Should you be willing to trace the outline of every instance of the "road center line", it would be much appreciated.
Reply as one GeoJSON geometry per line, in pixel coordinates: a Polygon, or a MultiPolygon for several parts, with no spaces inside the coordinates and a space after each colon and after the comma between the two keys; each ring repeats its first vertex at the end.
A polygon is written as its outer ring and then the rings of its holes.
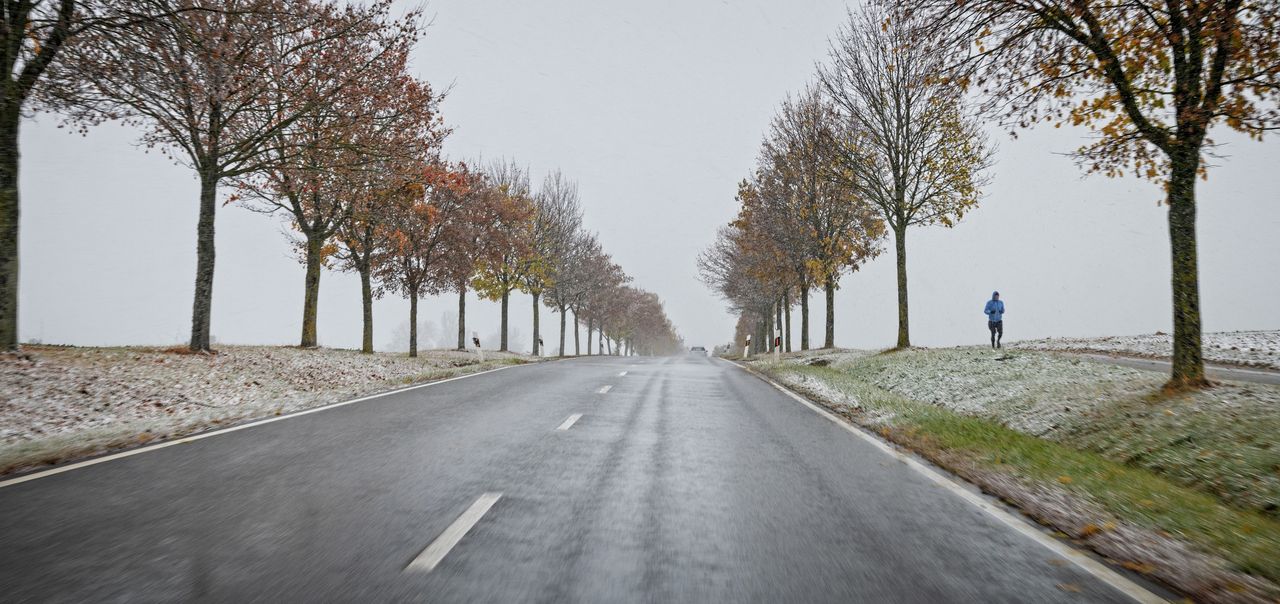
{"type": "Polygon", "coordinates": [[[627,371],[623,371],[618,374],[619,377],[626,376],[628,372],[627,371]]]}
{"type": "Polygon", "coordinates": [[[613,385],[607,385],[600,388],[596,393],[603,394],[607,393],[611,390],[612,386],[613,385]]]}
{"type": "Polygon", "coordinates": [[[405,572],[431,572],[501,497],[502,493],[484,493],[457,519],[443,532],[405,568],[405,572]]]}
{"type": "Polygon", "coordinates": [[[582,414],[572,414],[556,429],[562,431],[567,430],[575,424],[582,416],[582,414]]]}

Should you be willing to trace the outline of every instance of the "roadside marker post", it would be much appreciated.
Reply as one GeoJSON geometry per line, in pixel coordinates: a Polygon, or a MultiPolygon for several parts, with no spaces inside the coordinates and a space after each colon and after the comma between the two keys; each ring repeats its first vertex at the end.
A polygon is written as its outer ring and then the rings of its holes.
{"type": "Polygon", "coordinates": [[[484,362],[484,357],[483,352],[480,341],[478,337],[478,332],[473,331],[472,337],[472,341],[474,345],[479,361],[480,362],[484,362]]]}
{"type": "Polygon", "coordinates": [[[751,336],[752,335],[748,334],[744,345],[743,358],[750,358],[751,342],[751,336]]]}

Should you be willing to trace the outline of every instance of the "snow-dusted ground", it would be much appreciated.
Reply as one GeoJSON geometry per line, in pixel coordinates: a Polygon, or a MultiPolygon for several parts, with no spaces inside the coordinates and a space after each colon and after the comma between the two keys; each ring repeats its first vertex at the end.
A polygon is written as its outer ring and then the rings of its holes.
{"type": "MultiPolygon", "coordinates": [[[[856,351],[820,352],[783,359],[783,364],[807,365],[820,358],[856,379],[910,399],[942,406],[962,413],[992,418],[1011,428],[1037,436],[1049,436],[1089,421],[1097,409],[1122,401],[1142,397],[1158,390],[1167,378],[1164,374],[1074,358],[1014,349],[994,350],[983,347],[963,347],[947,349],[917,349],[881,354],[856,351]]],[[[1222,410],[1269,409],[1271,415],[1280,414],[1280,387],[1226,382],[1213,389],[1189,395],[1202,406],[1222,410]]],[[[786,380],[801,388],[818,389],[812,376],[791,374],[786,380]]]]}
{"type": "MultiPolygon", "coordinates": [[[[1205,360],[1212,362],[1250,366],[1280,370],[1280,331],[1241,331],[1208,333],[1202,335],[1205,360]]],[[[1097,352],[1167,359],[1171,356],[1172,338],[1169,334],[1158,333],[1146,335],[1101,337],[1097,338],[1052,338],[1011,343],[1010,347],[1073,352],[1097,352]]]]}
{"type": "Polygon", "coordinates": [[[913,400],[939,405],[966,414],[989,417],[1024,433],[1041,436],[1069,425],[1087,415],[1096,407],[1118,399],[1139,395],[1158,387],[1164,377],[1150,372],[1075,359],[1018,351],[994,351],[980,346],[950,349],[915,349],[883,354],[848,352],[787,360],[795,364],[809,364],[812,358],[830,360],[833,367],[848,371],[851,377],[913,400]]]}
{"type": "Polygon", "coordinates": [[[778,366],[763,360],[754,362],[783,383],[842,406],[860,407],[868,424],[894,423],[894,402],[876,394],[876,389],[915,401],[990,420],[1023,433],[1099,451],[1121,461],[1129,461],[1212,491],[1221,497],[1247,507],[1270,510],[1280,499],[1280,439],[1280,386],[1224,381],[1211,388],[1166,398],[1158,394],[1167,375],[1082,358],[1024,349],[992,350],[983,346],[942,349],[913,349],[889,353],[815,352],[785,359],[778,366]],[[829,360],[829,371],[807,366],[815,359],[829,360]]]}
{"type": "Polygon", "coordinates": [[[50,462],[159,438],[176,436],[251,418],[286,413],[361,396],[413,383],[513,363],[518,355],[486,352],[486,362],[480,365],[472,353],[449,351],[425,351],[415,360],[402,353],[363,354],[347,350],[225,346],[212,356],[180,354],[155,348],[86,348],[25,346],[27,358],[0,354],[0,473],[39,462],[50,462]]]}

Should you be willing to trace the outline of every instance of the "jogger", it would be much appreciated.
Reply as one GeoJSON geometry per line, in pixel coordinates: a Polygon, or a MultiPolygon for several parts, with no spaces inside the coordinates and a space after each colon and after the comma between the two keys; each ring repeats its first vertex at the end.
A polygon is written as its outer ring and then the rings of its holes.
{"type": "Polygon", "coordinates": [[[992,299],[987,302],[985,307],[984,312],[988,317],[988,327],[991,334],[991,344],[992,348],[1000,348],[1003,334],[1003,322],[1002,318],[1005,311],[1004,303],[1000,299],[999,291],[995,291],[992,295],[992,299]]]}

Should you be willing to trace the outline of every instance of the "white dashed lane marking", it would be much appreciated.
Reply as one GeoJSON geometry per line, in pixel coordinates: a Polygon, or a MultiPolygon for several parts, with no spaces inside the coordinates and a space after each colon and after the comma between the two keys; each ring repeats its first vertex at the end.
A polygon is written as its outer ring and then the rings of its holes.
{"type": "Polygon", "coordinates": [[[556,429],[562,431],[567,430],[575,424],[582,416],[582,414],[572,414],[556,429]]]}
{"type": "Polygon", "coordinates": [[[431,572],[479,521],[501,497],[502,493],[484,493],[457,519],[425,549],[405,568],[405,572],[431,572]]]}

